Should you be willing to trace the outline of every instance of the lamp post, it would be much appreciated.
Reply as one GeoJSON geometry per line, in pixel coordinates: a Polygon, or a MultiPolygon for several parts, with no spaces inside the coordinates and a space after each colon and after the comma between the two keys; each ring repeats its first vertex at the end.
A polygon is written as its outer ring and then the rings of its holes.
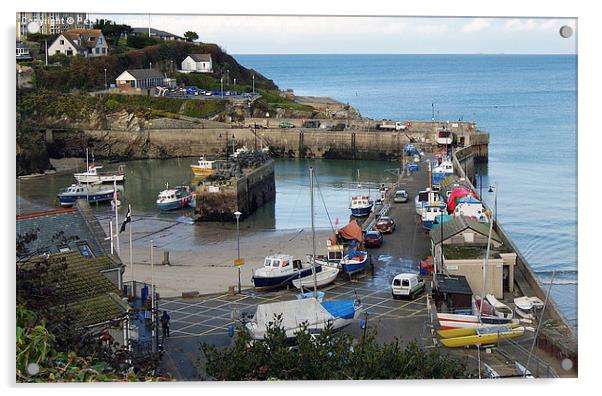
{"type": "Polygon", "coordinates": [[[269,112],[266,112],[266,115],[265,115],[267,119],[267,126],[269,129],[269,116],[270,116],[269,112]]]}
{"type": "Polygon", "coordinates": [[[432,102],[432,121],[434,122],[435,119],[434,114],[434,102],[432,102]]]}
{"type": "Polygon", "coordinates": [[[252,78],[252,93],[255,94],[255,76],[253,73],[252,78]]]}
{"type": "Polygon", "coordinates": [[[223,75],[220,80],[220,93],[223,99],[223,79],[224,81],[223,75]]]}
{"type": "Polygon", "coordinates": [[[229,70],[229,69],[226,70],[227,74],[227,83],[228,87],[230,85],[229,70]]]}
{"type": "Polygon", "coordinates": [[[107,89],[107,70],[108,69],[104,68],[104,85],[106,91],[107,89]]]}
{"type": "Polygon", "coordinates": [[[491,186],[490,184],[488,192],[491,193],[495,190],[496,192],[494,196],[494,211],[495,221],[497,224],[497,191],[498,185],[496,182],[495,186],[491,186]]]}
{"type": "MultiPolygon", "coordinates": [[[[237,226],[237,259],[240,260],[240,236],[239,219],[242,214],[241,212],[237,211],[234,214],[236,218],[237,226]]],[[[238,292],[240,295],[241,291],[241,274],[240,265],[237,265],[238,269],[238,292]]]]}

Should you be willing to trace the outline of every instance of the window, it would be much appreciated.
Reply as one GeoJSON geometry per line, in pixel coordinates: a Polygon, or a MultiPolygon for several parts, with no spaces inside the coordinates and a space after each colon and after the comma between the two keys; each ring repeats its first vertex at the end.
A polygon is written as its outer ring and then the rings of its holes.
{"type": "Polygon", "coordinates": [[[64,40],[61,39],[60,41],[60,45],[64,45],[64,40]]]}
{"type": "Polygon", "coordinates": [[[100,50],[98,47],[96,48],[95,49],[95,53],[98,54],[99,54],[100,50]]]}
{"type": "Polygon", "coordinates": [[[402,286],[405,287],[409,287],[410,285],[410,283],[408,279],[403,279],[402,282],[402,286]]]}
{"type": "Polygon", "coordinates": [[[89,247],[88,245],[89,244],[83,243],[77,246],[82,256],[89,258],[94,257],[94,256],[89,247]]]}
{"type": "Polygon", "coordinates": [[[102,50],[102,54],[105,54],[106,52],[106,48],[103,47],[102,50]]]}
{"type": "Polygon", "coordinates": [[[400,280],[398,279],[394,279],[393,284],[395,286],[399,286],[400,284],[400,280]]]}
{"type": "Polygon", "coordinates": [[[55,50],[55,54],[60,54],[60,50],[55,50]]]}
{"type": "Polygon", "coordinates": [[[67,50],[66,53],[67,56],[71,56],[73,55],[73,51],[71,50],[67,50]]]}

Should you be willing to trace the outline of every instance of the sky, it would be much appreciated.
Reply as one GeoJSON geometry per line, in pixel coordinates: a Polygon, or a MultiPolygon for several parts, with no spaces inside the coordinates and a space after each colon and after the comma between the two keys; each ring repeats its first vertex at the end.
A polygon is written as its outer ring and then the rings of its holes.
{"type": "MultiPolygon", "coordinates": [[[[247,16],[151,15],[150,20],[151,27],[180,35],[189,30],[197,32],[200,41],[216,43],[232,54],[337,54],[341,53],[364,54],[374,53],[385,54],[402,54],[406,53],[437,54],[463,53],[474,54],[484,53],[499,54],[576,54],[576,19],[498,18],[373,17],[247,16]],[[560,37],[559,30],[562,25],[570,25],[575,33],[569,38],[560,37]]],[[[103,18],[137,27],[148,27],[149,19],[147,14],[132,15],[120,14],[89,14],[91,20],[103,18]]]]}

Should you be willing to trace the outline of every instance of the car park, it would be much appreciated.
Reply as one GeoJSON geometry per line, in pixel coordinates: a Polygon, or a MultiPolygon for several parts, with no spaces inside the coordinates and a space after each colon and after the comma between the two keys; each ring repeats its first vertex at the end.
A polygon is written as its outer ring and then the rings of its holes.
{"type": "Polygon", "coordinates": [[[395,276],[392,282],[391,287],[391,291],[393,298],[406,297],[412,299],[419,293],[425,290],[425,281],[419,276],[415,274],[406,273],[402,273],[395,276]]]}
{"type": "Polygon", "coordinates": [[[376,248],[381,246],[383,242],[383,237],[381,233],[379,231],[375,230],[372,230],[365,232],[364,239],[364,246],[367,248],[376,248]]]}
{"type": "Polygon", "coordinates": [[[406,190],[399,190],[395,192],[395,193],[393,201],[396,203],[405,203],[409,201],[409,195],[406,190]]]}
{"type": "Polygon", "coordinates": [[[373,229],[374,229],[382,233],[391,233],[395,230],[396,226],[394,221],[391,217],[385,216],[381,216],[377,221],[373,227],[373,229]]]}

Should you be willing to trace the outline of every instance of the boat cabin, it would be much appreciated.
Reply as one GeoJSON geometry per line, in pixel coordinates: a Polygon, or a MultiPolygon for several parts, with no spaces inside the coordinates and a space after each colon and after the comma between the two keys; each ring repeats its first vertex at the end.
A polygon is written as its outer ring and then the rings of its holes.
{"type": "Polygon", "coordinates": [[[354,207],[363,207],[370,206],[372,203],[371,199],[367,196],[353,196],[351,200],[351,206],[354,207]]]}
{"type": "Polygon", "coordinates": [[[74,184],[69,187],[68,187],[63,191],[66,193],[72,193],[76,194],[79,193],[85,193],[86,191],[84,187],[85,186],[79,185],[74,184]]]}
{"type": "Polygon", "coordinates": [[[445,129],[439,129],[437,133],[437,137],[436,140],[437,144],[442,145],[451,145],[453,142],[453,134],[452,132],[445,129]]]}
{"type": "Polygon", "coordinates": [[[265,258],[264,263],[264,267],[267,269],[289,269],[287,268],[301,269],[302,267],[301,260],[294,260],[293,256],[287,255],[273,255],[265,258]]]}

